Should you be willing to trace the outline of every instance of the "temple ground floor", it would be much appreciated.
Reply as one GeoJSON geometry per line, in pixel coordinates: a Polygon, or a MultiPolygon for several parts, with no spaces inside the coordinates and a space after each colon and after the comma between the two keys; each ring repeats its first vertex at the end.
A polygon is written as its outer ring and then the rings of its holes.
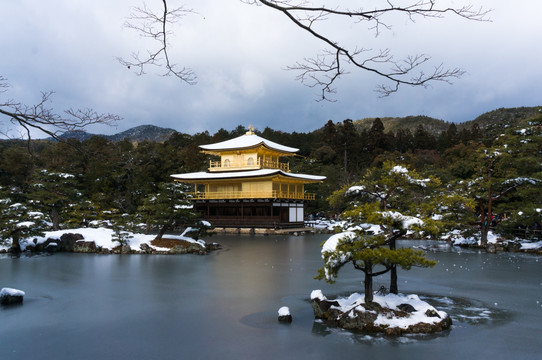
{"type": "Polygon", "coordinates": [[[200,213],[203,219],[209,221],[214,227],[235,228],[273,228],[277,229],[290,228],[302,228],[304,225],[304,204],[302,200],[255,199],[238,199],[236,200],[197,200],[194,204],[195,210],[200,213]]]}

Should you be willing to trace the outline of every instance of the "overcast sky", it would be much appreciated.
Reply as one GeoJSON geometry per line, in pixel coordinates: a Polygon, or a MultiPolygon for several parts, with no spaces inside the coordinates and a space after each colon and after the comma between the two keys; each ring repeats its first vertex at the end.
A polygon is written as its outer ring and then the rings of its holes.
{"type": "MultiPolygon", "coordinates": [[[[221,128],[230,130],[239,125],[252,125],[261,131],[267,126],[277,130],[304,132],[320,128],[330,119],[336,122],[349,118],[354,120],[370,117],[425,115],[447,121],[460,122],[471,120],[483,113],[502,107],[542,106],[542,0],[440,0],[439,3],[456,5],[468,4],[493,10],[489,16],[493,22],[475,22],[451,16],[445,19],[418,19],[415,23],[403,18],[395,19],[392,30],[383,32],[377,39],[365,23],[344,29],[344,41],[356,40],[360,47],[389,48],[398,55],[425,53],[433,57],[434,64],[463,68],[467,73],[451,85],[435,82],[425,89],[402,86],[399,92],[380,99],[374,88],[383,81],[371,73],[353,72],[337,83],[336,102],[315,102],[319,90],[308,88],[295,80],[296,73],[283,69],[306,57],[313,57],[323,48],[319,42],[302,32],[280,13],[261,6],[248,5],[239,0],[169,0],[170,8],[183,4],[197,12],[186,16],[171,29],[175,34],[170,41],[171,61],[194,70],[198,77],[197,85],[187,85],[172,77],[160,77],[161,69],[149,69],[147,75],[139,76],[116,61],[117,56],[128,58],[132,51],[143,51],[154,46],[123,25],[133,6],[141,6],[140,0],[20,0],[16,1],[2,0],[0,4],[0,31],[2,35],[0,63],[0,73],[11,85],[8,92],[0,96],[31,104],[39,100],[41,91],[56,91],[51,105],[58,112],[68,108],[92,108],[99,112],[116,114],[124,118],[114,128],[91,127],[88,132],[112,134],[139,125],[152,124],[191,134],[207,130],[212,133],[221,128]]],[[[147,0],[149,7],[161,6],[160,0],[147,0]]],[[[0,119],[1,131],[6,129],[6,119],[0,119]]]]}

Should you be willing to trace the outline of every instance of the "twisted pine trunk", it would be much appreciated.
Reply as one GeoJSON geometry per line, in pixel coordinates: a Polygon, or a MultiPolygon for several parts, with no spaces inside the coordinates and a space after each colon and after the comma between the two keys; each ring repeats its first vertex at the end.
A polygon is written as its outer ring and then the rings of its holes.
{"type": "Polygon", "coordinates": [[[364,274],[365,272],[364,287],[365,294],[364,299],[366,304],[373,302],[373,280],[372,267],[372,263],[370,262],[366,262],[365,265],[364,274]]]}
{"type": "MultiPolygon", "coordinates": [[[[389,292],[393,294],[398,294],[398,284],[397,267],[394,263],[390,269],[390,287],[389,292]]],[[[407,233],[403,229],[393,234],[388,241],[389,241],[389,246],[390,250],[395,250],[396,248],[396,240],[405,234],[407,233]]]]}

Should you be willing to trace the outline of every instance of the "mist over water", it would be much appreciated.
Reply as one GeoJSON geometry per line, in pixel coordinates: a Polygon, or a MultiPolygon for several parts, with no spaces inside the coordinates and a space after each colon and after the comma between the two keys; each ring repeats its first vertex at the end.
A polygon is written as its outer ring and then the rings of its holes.
{"type": "MultiPolygon", "coordinates": [[[[13,287],[27,292],[22,306],[0,307],[0,359],[314,359],[347,358],[366,359],[383,358],[420,359],[424,358],[457,359],[489,358],[494,359],[538,359],[542,317],[542,261],[539,256],[520,254],[487,254],[482,252],[451,249],[446,244],[406,241],[403,245],[427,248],[428,257],[439,261],[434,269],[399,270],[399,290],[403,293],[415,293],[441,310],[447,311],[455,322],[451,331],[436,335],[423,335],[392,338],[353,333],[328,327],[314,319],[309,299],[312,290],[321,289],[328,298],[363,290],[362,273],[349,267],[342,269],[337,282],[332,285],[313,279],[322,263],[319,245],[328,237],[324,235],[290,236],[229,236],[210,237],[224,248],[207,256],[185,255],[105,255],[65,254],[12,258],[5,256],[0,258],[0,287],[13,287]],[[288,305],[294,321],[288,325],[277,323],[277,310],[288,305]]],[[[388,285],[388,276],[376,278],[375,288],[388,285]]]]}

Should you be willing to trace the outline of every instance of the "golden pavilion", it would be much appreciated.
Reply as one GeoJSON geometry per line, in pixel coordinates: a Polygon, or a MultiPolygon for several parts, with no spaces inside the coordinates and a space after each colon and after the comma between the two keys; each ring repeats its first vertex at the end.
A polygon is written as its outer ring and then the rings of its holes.
{"type": "Polygon", "coordinates": [[[267,227],[282,228],[303,226],[304,216],[304,202],[315,199],[315,193],[306,193],[304,188],[305,184],[322,182],[326,176],[321,176],[291,173],[288,162],[282,162],[282,158],[295,155],[298,149],[281,145],[258,136],[250,128],[246,134],[226,141],[200,146],[202,152],[219,157],[220,160],[210,161],[208,171],[170,175],[177,181],[194,184],[194,192],[191,194],[195,209],[208,221],[214,226],[223,227],[267,227]]]}

